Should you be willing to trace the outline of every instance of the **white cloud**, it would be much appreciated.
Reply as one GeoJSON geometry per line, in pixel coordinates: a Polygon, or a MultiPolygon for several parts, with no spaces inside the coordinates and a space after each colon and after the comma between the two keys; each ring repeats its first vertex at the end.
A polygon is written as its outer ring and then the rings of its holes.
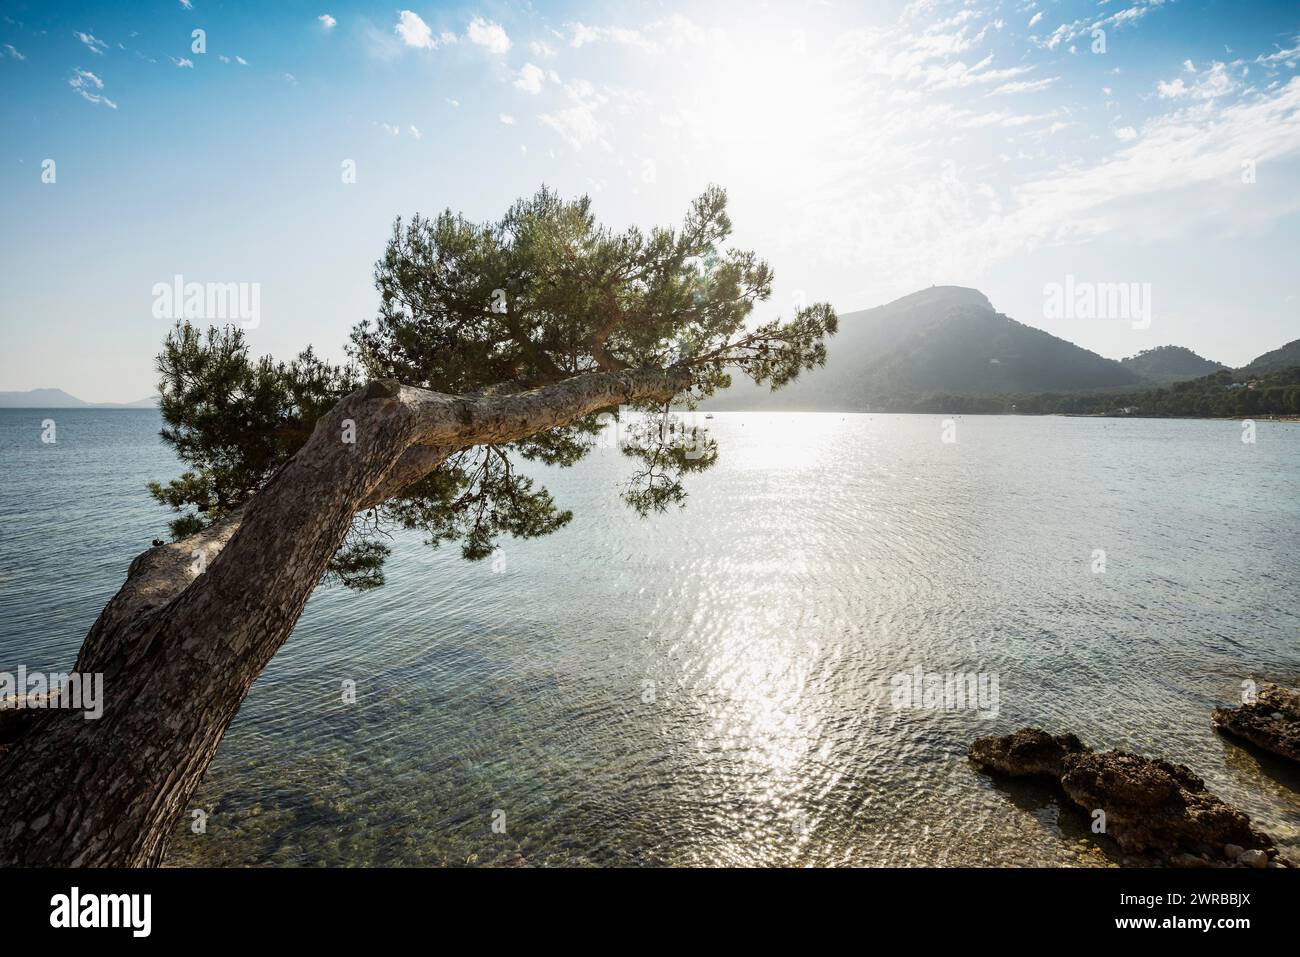
{"type": "Polygon", "coordinates": [[[396,33],[407,46],[425,49],[433,49],[438,45],[438,41],[433,37],[432,30],[423,19],[410,10],[401,10],[399,14],[399,20],[394,29],[396,33]]]}
{"type": "MultiPolygon", "coordinates": [[[[5,53],[11,58],[21,61],[26,60],[26,56],[18,51],[13,45],[7,43],[3,45],[5,53]]],[[[2,56],[6,54],[0,54],[2,56]]]]}
{"type": "MultiPolygon", "coordinates": [[[[610,92],[600,91],[583,78],[564,85],[564,92],[573,105],[559,111],[544,113],[537,117],[541,124],[554,130],[576,150],[595,145],[608,153],[615,149],[610,142],[611,132],[601,119],[598,113],[610,100],[610,92]]],[[[621,107],[628,108],[625,100],[621,107]]]]}
{"type": "MultiPolygon", "coordinates": [[[[1198,229],[1211,221],[1199,198],[1217,215],[1215,229],[1275,219],[1300,206],[1300,192],[1255,194],[1240,188],[1241,159],[1263,155],[1273,167],[1283,154],[1300,155],[1300,79],[1292,92],[1296,106],[1228,107],[1234,96],[1262,97],[1244,86],[1241,65],[1229,65],[1221,79],[1205,59],[1200,74],[1185,73],[1178,59],[1172,62],[1189,92],[1180,100],[1142,97],[1144,114],[1116,119],[1117,107],[1097,116],[1095,85],[1083,90],[1056,57],[1036,54],[1006,63],[1022,74],[993,82],[981,78],[1003,69],[983,53],[933,53],[958,49],[963,26],[969,42],[979,34],[981,20],[944,32],[948,40],[923,43],[923,24],[844,32],[804,66],[808,88],[826,92],[821,102],[797,87],[765,113],[776,128],[800,130],[801,141],[768,156],[769,170],[748,174],[741,162],[749,126],[736,123],[719,131],[716,118],[662,128],[662,138],[686,164],[706,159],[724,170],[725,178],[766,196],[773,249],[802,250],[842,265],[872,261],[898,290],[930,283],[936,262],[944,274],[976,277],[992,263],[1026,255],[1035,248],[1080,242],[1122,229],[1193,233],[1187,221],[1199,216],[1198,229]],[[1025,101],[1006,95],[1049,87],[1053,108],[1030,110],[1005,108],[1025,101]],[[946,157],[959,158],[955,174],[937,173],[946,157]],[[1203,98],[1189,95],[1193,84],[1205,84],[1203,98]],[[1221,94],[1229,80],[1239,81],[1229,95],[1221,94]]],[[[552,113],[542,122],[579,142],[599,136],[593,121],[610,119],[618,135],[606,134],[619,150],[633,146],[624,124],[602,109],[591,115],[575,110],[562,118],[552,113]]],[[[716,53],[719,72],[737,69],[742,89],[762,72],[757,64],[746,73],[745,52],[722,46],[716,53]]],[[[1108,91],[1132,100],[1152,88],[1136,80],[1108,91]]],[[[654,115],[675,117],[687,102],[656,101],[654,115]]],[[[777,89],[792,79],[783,72],[777,89]]]]}
{"type": "MultiPolygon", "coordinates": [[[[706,31],[685,16],[675,13],[667,17],[644,24],[639,29],[616,26],[592,26],[578,21],[565,24],[569,45],[576,48],[599,42],[606,42],[639,49],[649,53],[656,53],[663,48],[678,48],[706,41],[706,31]]],[[[965,13],[957,15],[962,19],[966,18],[965,13]]]]}
{"type": "Polygon", "coordinates": [[[499,122],[505,125],[514,125],[516,121],[512,115],[504,114],[499,114],[499,122]]]}
{"type": "Polygon", "coordinates": [[[1188,91],[1186,86],[1182,78],[1178,78],[1169,82],[1161,81],[1157,83],[1158,95],[1162,98],[1176,98],[1185,95],[1188,91]]]}
{"type": "Polygon", "coordinates": [[[988,53],[972,65],[952,58],[983,43],[988,25],[972,35],[970,23],[953,32],[944,32],[933,26],[919,34],[896,31],[860,30],[847,33],[837,43],[848,67],[886,78],[900,85],[907,81],[934,91],[959,89],[977,85],[1002,84],[1032,71],[1032,66],[993,68],[994,54],[988,53]]]}
{"type": "Polygon", "coordinates": [[[246,66],[249,62],[240,56],[236,55],[234,58],[237,64],[246,66]]]}
{"type": "Polygon", "coordinates": [[[1269,66],[1280,63],[1285,63],[1288,68],[1294,69],[1300,60],[1300,35],[1297,35],[1292,41],[1295,45],[1288,49],[1280,49],[1271,54],[1258,56],[1255,62],[1269,66]]]}
{"type": "MultiPolygon", "coordinates": [[[[1140,138],[1134,139],[1117,154],[1088,167],[1057,170],[1017,189],[1018,210],[1005,220],[989,226],[986,235],[1013,240],[1016,246],[1088,237],[1110,231],[1128,219],[1117,216],[1116,205],[1170,199],[1184,215],[1228,215],[1242,203],[1239,175],[1242,157],[1269,156],[1274,162],[1300,153],[1300,78],[1294,78],[1272,95],[1222,108],[1210,102],[1148,121],[1140,138]],[[1195,186],[1207,187],[1203,202],[1189,206],[1176,200],[1176,191],[1195,186]]],[[[1293,212],[1300,202],[1300,196],[1288,203],[1265,201],[1250,214],[1274,218],[1293,212]]],[[[1020,250],[1008,247],[1003,254],[1012,254],[1020,250]]]]}
{"type": "Polygon", "coordinates": [[[578,106],[556,112],[539,115],[540,121],[560,134],[576,149],[580,150],[585,146],[598,143],[607,145],[605,139],[606,130],[589,108],[578,106]]]}
{"type": "Polygon", "coordinates": [[[458,100],[451,98],[447,98],[446,101],[448,104],[454,108],[458,108],[460,106],[460,102],[458,100]]]}
{"type": "MultiPolygon", "coordinates": [[[[1120,77],[1117,68],[1089,58],[1088,79],[1067,58],[1030,44],[1028,50],[1007,48],[977,6],[943,3],[947,26],[917,22],[839,34],[794,52],[785,36],[758,50],[751,37],[707,32],[708,56],[673,56],[674,82],[647,88],[648,106],[619,88],[639,87],[645,63],[633,48],[667,51],[672,28],[634,21],[635,30],[567,23],[559,39],[540,31],[532,42],[516,37],[521,53],[491,71],[523,93],[546,97],[535,110],[518,107],[519,126],[542,125],[544,141],[529,144],[530,160],[579,149],[583,175],[609,178],[611,189],[634,169],[646,138],[656,141],[664,174],[706,166],[740,195],[762,195],[771,212],[758,229],[770,231],[774,253],[797,248],[829,261],[879,264],[882,276],[907,276],[928,285],[931,271],[976,278],[988,263],[1024,255],[1037,247],[1083,241],[1111,230],[1167,221],[1144,212],[1194,204],[1176,190],[1219,178],[1203,195],[1227,195],[1238,184],[1241,158],[1255,155],[1276,159],[1274,149],[1300,139],[1298,113],[1238,115],[1230,97],[1248,97],[1240,64],[1228,65],[1217,80],[1204,49],[1189,71],[1176,57],[1165,61],[1163,76],[1180,85],[1157,98],[1155,84],[1162,74],[1120,77]],[[597,85],[572,79],[592,49],[604,43],[597,85]],[[560,61],[567,84],[552,80],[548,67],[560,61]],[[1227,123],[1240,141],[1214,130],[1217,123],[1227,123]],[[939,173],[945,157],[957,158],[957,168],[939,173]],[[751,158],[771,146],[760,170],[751,158]],[[1197,173],[1182,173],[1184,158],[1197,173]]],[[[1273,194],[1237,189],[1238,201],[1263,206],[1273,194]]],[[[507,106],[470,96],[471,114],[507,106]]],[[[1033,16],[1042,40],[1059,20],[1053,5],[1054,22],[1033,16]]],[[[1080,24],[1079,51],[1087,54],[1091,21],[1080,24]]],[[[1139,18],[1134,14],[1113,21],[1128,31],[1139,18]]],[[[1102,12],[1144,7],[1118,1],[1102,12]]],[[[1253,81],[1267,72],[1248,57],[1253,81]]]]}
{"type": "Polygon", "coordinates": [[[531,63],[526,63],[521,69],[513,84],[516,88],[533,95],[540,93],[545,79],[545,73],[541,68],[531,63]]]}
{"type": "Polygon", "coordinates": [[[994,57],[990,54],[974,65],[968,67],[963,61],[957,61],[944,67],[934,66],[927,67],[921,70],[913,71],[913,75],[921,80],[923,86],[936,91],[959,89],[976,85],[984,85],[1006,81],[1031,71],[1033,67],[1012,67],[997,69],[988,69],[994,57]]]}
{"type": "Polygon", "coordinates": [[[321,24],[323,29],[329,30],[335,27],[338,21],[331,15],[327,13],[316,17],[321,24]]]}
{"type": "MultiPolygon", "coordinates": [[[[1206,71],[1201,72],[1189,87],[1181,76],[1171,81],[1158,81],[1157,92],[1161,99],[1176,99],[1187,97],[1196,100],[1211,100],[1235,92],[1240,86],[1240,82],[1231,76],[1229,69],[1224,63],[1215,61],[1206,71]]],[[[1195,71],[1188,60],[1186,66],[1195,71]]]]}
{"type": "Polygon", "coordinates": [[[415,125],[408,126],[408,131],[412,137],[419,141],[422,137],[422,133],[415,125]]]}
{"type": "Polygon", "coordinates": [[[978,14],[973,10],[966,8],[947,18],[933,22],[926,28],[928,32],[938,32],[954,28],[977,18],[978,14]]]}
{"type": "Polygon", "coordinates": [[[93,53],[97,55],[102,55],[107,46],[104,42],[90,34],[78,31],[73,34],[93,53]]]}
{"type": "Polygon", "coordinates": [[[471,43],[487,48],[491,52],[498,55],[506,53],[511,48],[511,42],[504,28],[494,22],[485,20],[481,17],[477,17],[469,24],[467,36],[471,43]]]}
{"type": "Polygon", "coordinates": [[[1028,24],[1028,27],[1032,28],[1044,18],[1044,11],[1039,11],[1031,18],[1028,24]]]}
{"type": "Polygon", "coordinates": [[[174,65],[181,68],[193,68],[194,64],[193,61],[187,58],[178,58],[169,56],[169,58],[174,65]]]}
{"type": "Polygon", "coordinates": [[[1095,30],[1119,29],[1125,26],[1136,23],[1152,10],[1162,7],[1167,0],[1138,0],[1133,5],[1107,17],[1098,19],[1090,17],[1078,19],[1070,23],[1060,25],[1046,40],[1041,41],[1036,38],[1031,38],[1038,46],[1053,50],[1082,36],[1091,37],[1095,30]]]}
{"type": "Polygon", "coordinates": [[[579,22],[566,24],[569,34],[571,47],[578,48],[595,42],[606,41],[651,51],[657,47],[638,30],[620,27],[592,27],[579,22]]]}
{"type": "Polygon", "coordinates": [[[1009,94],[1035,92],[1046,88],[1059,81],[1060,77],[1049,77],[1035,80],[1014,81],[1000,85],[987,95],[1009,94]]]}
{"type": "Polygon", "coordinates": [[[71,88],[80,96],[91,103],[104,105],[112,109],[117,109],[117,104],[99,92],[104,89],[103,81],[94,73],[75,67],[73,75],[68,81],[71,88]]]}
{"type": "Polygon", "coordinates": [[[179,3],[182,8],[186,10],[193,10],[193,5],[192,0],[179,0],[179,3]]]}
{"type": "Polygon", "coordinates": [[[597,111],[610,99],[607,95],[597,91],[589,81],[577,80],[565,86],[565,92],[574,105],[562,110],[541,114],[538,118],[543,125],[556,131],[576,150],[595,145],[606,151],[612,151],[608,127],[598,118],[597,111]]]}
{"type": "Polygon", "coordinates": [[[982,43],[987,33],[987,27],[972,35],[969,26],[963,26],[955,32],[943,32],[944,23],[931,26],[918,37],[913,38],[913,53],[921,55],[926,58],[943,57],[964,52],[982,43]]]}

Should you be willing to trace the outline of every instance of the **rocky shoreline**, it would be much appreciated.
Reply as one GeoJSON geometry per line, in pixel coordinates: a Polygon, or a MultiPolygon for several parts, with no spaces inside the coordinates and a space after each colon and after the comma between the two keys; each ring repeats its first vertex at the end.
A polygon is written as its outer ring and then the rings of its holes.
{"type": "Polygon", "coordinates": [[[1252,702],[1233,708],[1219,708],[1212,711],[1212,724],[1218,731],[1249,742],[1263,749],[1300,763],[1300,693],[1267,682],[1260,686],[1252,702]]]}
{"type": "Polygon", "coordinates": [[[1070,800],[1092,818],[1094,832],[1107,834],[1140,864],[1162,864],[1179,867],[1292,867],[1291,863],[1279,855],[1271,837],[1254,827],[1248,815],[1208,792],[1202,779],[1185,766],[1118,750],[1092,751],[1074,734],[1054,736],[1039,728],[1023,728],[1010,735],[977,738],[969,747],[969,759],[980,770],[1005,776],[1046,778],[1056,783],[1070,800]]]}

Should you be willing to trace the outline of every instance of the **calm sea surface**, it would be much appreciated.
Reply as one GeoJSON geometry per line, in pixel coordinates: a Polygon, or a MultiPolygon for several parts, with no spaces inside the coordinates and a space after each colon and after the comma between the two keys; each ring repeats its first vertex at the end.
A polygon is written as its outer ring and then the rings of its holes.
{"type": "MultiPolygon", "coordinates": [[[[362,595],[324,586],[314,596],[292,637],[252,690],[193,803],[209,812],[206,834],[177,831],[171,864],[719,864],[926,865],[1107,864],[1107,848],[1044,787],[995,782],[968,767],[964,748],[973,737],[1031,724],[1186,763],[1300,858],[1300,773],[1214,735],[1209,710],[1238,700],[1243,679],[1300,679],[1300,425],[1261,422],[1250,445],[1237,422],[959,417],[954,445],[941,442],[941,416],[718,413],[711,425],[723,452],[717,468],[691,482],[687,509],[641,521],[617,500],[630,460],[603,449],[572,470],[542,470],[559,503],[577,513],[572,525],[547,539],[505,542],[500,561],[471,564],[399,533],[384,588],[362,595]],[[977,673],[998,679],[997,713],[895,708],[890,678],[914,670],[977,673]],[[356,703],[344,702],[344,682],[355,682],[356,703]]],[[[147,498],[145,481],[179,473],[152,411],[0,410],[0,669],[65,669],[132,558],[165,532],[166,512],[147,498]],[[57,443],[41,443],[42,419],[56,420],[57,443]]]]}

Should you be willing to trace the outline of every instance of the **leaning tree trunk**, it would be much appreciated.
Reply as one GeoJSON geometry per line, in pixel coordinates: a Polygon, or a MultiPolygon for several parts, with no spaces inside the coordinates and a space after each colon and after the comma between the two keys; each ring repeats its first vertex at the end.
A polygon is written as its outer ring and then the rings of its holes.
{"type": "Polygon", "coordinates": [[[0,754],[0,865],[135,866],[160,864],[168,841],[252,684],[287,638],[357,512],[381,502],[435,468],[453,451],[473,445],[514,441],[626,401],[669,398],[691,384],[682,369],[590,373],[535,390],[508,396],[450,397],[382,380],[352,394],[321,419],[308,442],[239,513],[185,541],[152,549],[134,560],[121,591],[109,602],[85,639],[74,670],[103,676],[104,715],[91,721],[75,710],[0,711],[9,726],[20,722],[15,739],[0,754]]]}

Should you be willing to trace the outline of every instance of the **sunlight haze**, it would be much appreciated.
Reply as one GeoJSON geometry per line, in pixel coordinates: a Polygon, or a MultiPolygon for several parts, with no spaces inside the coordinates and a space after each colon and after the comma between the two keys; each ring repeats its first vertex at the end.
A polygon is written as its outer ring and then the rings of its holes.
{"type": "Polygon", "coordinates": [[[728,189],[736,246],[758,250],[776,269],[775,292],[756,317],[788,316],[796,302],[830,300],[842,313],[876,306],[935,283],[978,287],[1000,311],[1113,359],[1172,343],[1233,367],[1300,335],[1300,285],[1290,256],[1300,225],[1300,14],[1293,3],[1255,4],[1247,17],[1227,3],[917,3],[555,5],[425,3],[403,10],[375,4],[175,5],[144,17],[136,4],[8,4],[0,29],[3,141],[2,390],[59,387],[89,401],[135,401],[156,391],[152,358],[168,325],[151,314],[152,287],[180,275],[198,282],[261,284],[261,320],[248,334],[255,350],[288,357],[309,344],[336,359],[350,327],[377,309],[370,273],[396,217],[451,209],[486,220],[545,183],[567,196],[590,193],[598,216],[614,226],[676,224],[688,200],[712,182],[728,189]],[[1047,318],[1043,287],[1066,280],[1150,283],[1154,317],[1146,330],[1115,321],[1047,318]],[[205,30],[206,52],[193,52],[193,30],[205,30]],[[356,182],[342,183],[341,164],[354,161],[356,182]],[[56,161],[56,182],[41,181],[47,159],[56,161]]]}

